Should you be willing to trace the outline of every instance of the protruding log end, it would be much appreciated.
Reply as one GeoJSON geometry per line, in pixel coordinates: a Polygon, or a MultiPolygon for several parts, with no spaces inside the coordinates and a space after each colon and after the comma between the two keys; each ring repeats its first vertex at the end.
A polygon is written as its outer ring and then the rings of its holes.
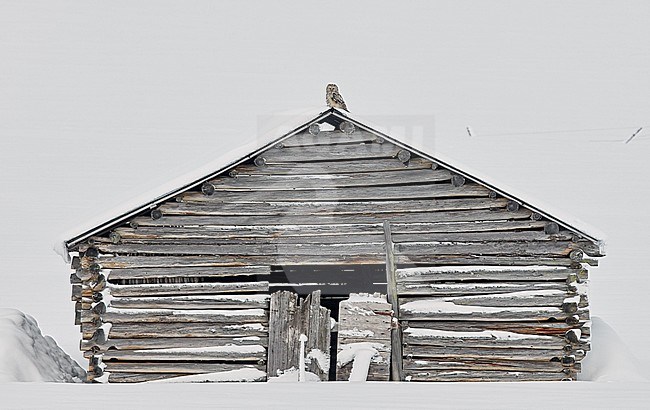
{"type": "Polygon", "coordinates": [[[77,275],[76,273],[72,273],[70,276],[70,284],[81,284],[82,281],[81,280],[77,275]]]}
{"type": "Polygon", "coordinates": [[[576,313],[578,310],[578,303],[576,302],[564,302],[561,307],[563,312],[571,314],[576,313]]]}
{"type": "Polygon", "coordinates": [[[511,212],[515,212],[519,210],[520,206],[520,204],[515,201],[511,200],[507,203],[506,207],[507,211],[511,212]]]}
{"type": "Polygon", "coordinates": [[[230,170],[228,174],[229,176],[229,177],[233,178],[237,178],[239,176],[239,172],[238,171],[233,169],[234,170],[230,170]]]}
{"type": "Polygon", "coordinates": [[[319,124],[315,123],[314,123],[310,125],[309,129],[309,133],[314,136],[318,135],[320,132],[320,128],[319,124]]]}
{"type": "Polygon", "coordinates": [[[579,249],[576,249],[571,252],[570,251],[569,257],[572,261],[577,262],[578,262],[582,261],[584,257],[584,253],[583,251],[579,249]]]}
{"type": "Polygon", "coordinates": [[[202,185],[201,190],[201,192],[206,196],[210,196],[214,194],[215,190],[215,189],[214,185],[208,182],[206,182],[202,185]]]}
{"type": "Polygon", "coordinates": [[[88,247],[84,253],[84,256],[90,258],[94,258],[98,257],[99,253],[98,249],[94,247],[88,247]]]}
{"type": "Polygon", "coordinates": [[[531,215],[531,219],[535,221],[539,221],[543,219],[543,216],[540,214],[536,212],[533,212],[531,215]]]}
{"type": "Polygon", "coordinates": [[[156,220],[162,218],[163,214],[161,213],[163,212],[158,209],[153,209],[150,214],[151,218],[151,219],[156,220]]]}
{"type": "Polygon", "coordinates": [[[466,183],[466,179],[462,175],[454,174],[453,173],[451,180],[451,182],[452,186],[456,187],[460,187],[464,185],[466,183]]]}
{"type": "Polygon", "coordinates": [[[284,148],[284,144],[281,142],[280,142],[276,144],[275,143],[274,148],[279,150],[284,148]]]}
{"type": "Polygon", "coordinates": [[[403,163],[407,163],[411,158],[411,154],[409,151],[401,149],[397,154],[397,157],[399,161],[403,163]]]}
{"type": "Polygon", "coordinates": [[[488,195],[489,198],[492,199],[497,199],[498,195],[497,192],[493,191],[490,191],[488,195]]]}
{"type": "Polygon", "coordinates": [[[557,223],[550,221],[552,222],[549,222],[545,225],[544,230],[545,233],[551,235],[560,233],[559,232],[559,226],[557,223]]]}
{"type": "Polygon", "coordinates": [[[95,302],[99,302],[104,299],[102,293],[93,293],[92,298],[93,301],[95,302]]]}
{"type": "Polygon", "coordinates": [[[432,162],[431,165],[431,169],[434,170],[438,169],[439,165],[438,163],[434,162],[432,162]]]}
{"type": "Polygon", "coordinates": [[[259,156],[254,159],[254,165],[258,167],[263,167],[265,166],[267,162],[265,158],[263,156],[259,156]]]}
{"type": "Polygon", "coordinates": [[[129,227],[133,229],[137,229],[139,226],[139,225],[135,220],[131,220],[129,223],[129,227]]]}
{"type": "Polygon", "coordinates": [[[74,301],[80,301],[82,297],[82,286],[80,285],[73,285],[72,288],[71,300],[74,301]]]}
{"type": "Polygon", "coordinates": [[[566,321],[567,325],[572,326],[576,326],[580,323],[580,319],[578,315],[575,315],[567,317],[566,321]]]}
{"type": "Polygon", "coordinates": [[[81,266],[81,261],[79,257],[78,256],[74,256],[72,259],[71,264],[71,268],[74,269],[79,269],[81,266]]]}
{"type": "Polygon", "coordinates": [[[93,275],[99,273],[101,270],[101,265],[97,264],[98,263],[94,263],[89,266],[89,270],[93,275]]]}
{"type": "Polygon", "coordinates": [[[339,126],[339,128],[340,130],[348,135],[352,134],[355,130],[356,127],[351,123],[347,121],[343,121],[339,126]]]}
{"type": "Polygon", "coordinates": [[[100,345],[105,343],[107,339],[104,330],[100,328],[95,331],[92,336],[89,340],[89,342],[92,342],[96,344],[100,344],[100,345]]]}
{"type": "Polygon", "coordinates": [[[564,335],[564,338],[567,342],[575,344],[580,343],[580,336],[579,332],[575,329],[570,329],[572,330],[568,330],[564,335]]]}
{"type": "Polygon", "coordinates": [[[92,309],[93,313],[97,314],[98,315],[104,315],[102,314],[106,313],[106,307],[105,303],[101,302],[99,303],[97,303],[92,309]]]}
{"type": "Polygon", "coordinates": [[[110,241],[114,244],[119,244],[121,241],[121,235],[118,233],[114,231],[112,231],[109,235],[109,237],[110,241]]]}

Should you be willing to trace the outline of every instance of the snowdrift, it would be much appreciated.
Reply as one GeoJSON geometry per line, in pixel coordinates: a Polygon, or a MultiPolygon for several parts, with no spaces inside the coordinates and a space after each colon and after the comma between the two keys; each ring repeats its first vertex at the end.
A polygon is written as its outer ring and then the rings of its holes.
{"type": "Polygon", "coordinates": [[[58,346],[54,339],[48,336],[43,336],[35,319],[16,309],[0,308],[0,382],[82,382],[85,378],[85,371],[58,346]]]}

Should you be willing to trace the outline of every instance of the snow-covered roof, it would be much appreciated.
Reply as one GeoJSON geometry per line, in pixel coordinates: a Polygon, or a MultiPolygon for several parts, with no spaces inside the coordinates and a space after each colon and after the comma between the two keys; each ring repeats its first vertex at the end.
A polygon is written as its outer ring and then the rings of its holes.
{"type": "Polygon", "coordinates": [[[54,245],[54,249],[66,262],[70,262],[69,251],[76,245],[90,237],[120,224],[141,213],[151,209],[183,192],[200,186],[205,182],[241,163],[250,160],[279,142],[305,130],[312,124],[325,122],[336,123],[347,121],[359,128],[375,134],[394,144],[432,161],[468,179],[488,187],[499,194],[518,203],[571,230],[598,244],[604,255],[604,234],[573,217],[562,213],[545,204],[490,178],[471,168],[439,153],[432,154],[405,135],[401,134],[399,130],[388,135],[380,131],[381,127],[359,118],[334,108],[330,108],[324,111],[320,109],[311,109],[300,112],[293,112],[286,122],[259,136],[253,142],[241,146],[220,156],[195,170],[173,179],[164,184],[96,217],[60,235],[54,245]]]}

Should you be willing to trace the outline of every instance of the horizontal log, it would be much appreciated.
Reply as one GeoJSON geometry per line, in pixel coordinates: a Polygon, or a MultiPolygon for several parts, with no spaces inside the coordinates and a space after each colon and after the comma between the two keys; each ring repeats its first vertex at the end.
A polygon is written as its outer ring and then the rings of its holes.
{"type": "Polygon", "coordinates": [[[347,161],[293,162],[295,163],[277,164],[270,163],[260,167],[250,164],[239,165],[235,169],[240,175],[255,174],[279,175],[284,174],[300,174],[305,175],[330,174],[364,172],[380,172],[410,169],[432,169],[432,162],[422,158],[411,158],[408,163],[404,163],[395,158],[381,158],[377,159],[351,159],[347,161]]]}
{"type": "MultiPolygon", "coordinates": [[[[216,267],[256,265],[327,265],[354,264],[382,264],[385,258],[382,254],[364,255],[282,255],[272,254],[261,256],[233,255],[229,256],[109,256],[103,257],[101,263],[103,269],[129,268],[180,267],[203,267],[212,266],[216,267]]],[[[415,263],[422,263],[442,265],[491,265],[514,266],[536,266],[540,265],[557,266],[572,266],[573,262],[566,258],[524,257],[506,256],[482,256],[434,255],[396,255],[396,262],[402,266],[415,263]]],[[[227,292],[246,291],[261,291],[256,288],[248,290],[231,290],[227,292]]],[[[227,293],[224,289],[223,293],[227,293]]]]}
{"type": "Polygon", "coordinates": [[[185,374],[163,373],[110,373],[108,376],[108,383],[140,383],[153,381],[160,380],[170,379],[174,377],[182,376],[185,374]]]}
{"type": "Polygon", "coordinates": [[[109,284],[110,294],[114,297],[129,297],[146,296],[177,295],[204,294],[238,293],[247,292],[268,292],[268,282],[263,281],[257,282],[243,282],[205,283],[171,284],[153,284],[131,285],[119,285],[109,284]]]}
{"type": "MultiPolygon", "coordinates": [[[[134,231],[130,228],[117,228],[124,239],[191,239],[214,239],[267,238],[310,237],[331,236],[335,237],[348,236],[357,236],[373,234],[383,235],[383,222],[372,224],[320,225],[280,225],[258,226],[214,226],[207,229],[195,226],[181,227],[141,227],[134,231]]],[[[537,221],[516,220],[518,221],[461,222],[451,223],[419,223],[405,224],[397,223],[391,225],[395,232],[395,236],[429,233],[492,233],[497,235],[502,232],[515,233],[510,231],[537,229],[544,224],[537,221]]]]}
{"type": "MultiPolygon", "coordinates": [[[[408,303],[400,303],[400,320],[494,320],[515,321],[520,320],[527,321],[540,320],[538,321],[551,320],[564,321],[573,313],[567,313],[556,307],[494,307],[459,305],[446,298],[428,298],[408,303]]],[[[588,318],[588,310],[582,308],[577,314],[581,317],[588,318]]]]}
{"type": "Polygon", "coordinates": [[[477,283],[473,282],[463,283],[433,283],[411,282],[398,282],[398,294],[402,301],[410,300],[407,296],[453,296],[476,295],[489,295],[508,294],[514,292],[548,290],[567,291],[567,284],[560,282],[546,282],[542,283],[523,281],[518,282],[481,282],[477,283]]]}
{"type": "MultiPolygon", "coordinates": [[[[563,322],[500,322],[478,321],[451,321],[447,322],[441,321],[417,321],[417,328],[445,330],[446,331],[466,331],[495,330],[513,332],[522,334],[549,335],[564,336],[567,331],[574,328],[586,329],[586,323],[583,322],[575,326],[570,326],[563,322]]],[[[402,321],[402,327],[408,327],[408,322],[402,321]]]]}
{"type": "Polygon", "coordinates": [[[463,255],[467,254],[478,255],[504,255],[535,256],[539,255],[548,256],[568,256],[571,251],[576,245],[572,242],[557,242],[541,241],[539,242],[469,242],[460,243],[438,242],[417,242],[399,243],[395,245],[395,252],[410,255],[452,255],[456,254],[463,255]]]}
{"type": "Polygon", "coordinates": [[[167,337],[118,339],[109,339],[99,343],[92,341],[82,340],[80,346],[82,350],[87,351],[92,349],[101,352],[111,349],[126,350],[159,349],[182,348],[199,348],[232,345],[236,346],[253,345],[260,345],[266,347],[269,339],[265,336],[248,336],[246,337],[167,337]]]}
{"type": "MultiPolygon", "coordinates": [[[[488,198],[452,198],[448,199],[431,199],[402,201],[398,200],[384,201],[347,202],[343,201],[325,202],[267,202],[234,204],[210,202],[170,202],[162,204],[159,208],[165,215],[219,215],[223,216],[234,215],[240,216],[261,215],[273,216],[296,215],[318,215],[377,214],[407,212],[432,212],[462,210],[504,208],[507,201],[503,198],[492,199],[488,198]]],[[[570,235],[567,239],[571,239],[570,235]]]]}
{"type": "MultiPolygon", "coordinates": [[[[278,255],[284,256],[297,255],[346,255],[351,256],[384,254],[384,243],[338,243],[316,244],[276,244],[241,244],[181,246],[170,244],[161,245],[153,244],[104,244],[98,245],[102,252],[109,254],[126,255],[205,255],[218,256],[222,255],[253,256],[278,255]]],[[[572,243],[554,242],[487,242],[467,243],[407,243],[397,244],[395,251],[397,255],[430,257],[438,255],[481,255],[504,256],[514,255],[529,256],[564,257],[568,254],[572,243]]]]}
{"type": "Polygon", "coordinates": [[[109,272],[108,276],[108,280],[133,279],[168,278],[176,277],[185,278],[222,278],[240,276],[249,276],[253,275],[260,276],[265,276],[270,274],[270,270],[268,266],[245,266],[241,267],[229,267],[225,268],[205,267],[186,267],[168,268],[146,269],[114,269],[109,272]]]}
{"type": "Polygon", "coordinates": [[[269,304],[269,295],[265,294],[257,294],[253,295],[211,295],[160,297],[119,297],[111,299],[109,307],[127,309],[225,309],[268,308],[269,304]]]}
{"type": "Polygon", "coordinates": [[[428,329],[409,327],[403,331],[403,340],[405,344],[412,345],[425,345],[443,347],[449,347],[453,346],[458,347],[472,348],[491,347],[501,347],[508,348],[512,347],[536,349],[562,349],[567,343],[564,336],[538,335],[522,334],[508,331],[494,330],[481,330],[455,331],[432,329],[428,329]]]}
{"type": "MultiPolygon", "coordinates": [[[[283,236],[247,237],[229,237],[209,236],[213,234],[200,235],[201,228],[197,228],[190,234],[186,228],[180,228],[178,234],[171,234],[167,232],[169,228],[143,228],[141,230],[147,229],[155,232],[141,234],[139,239],[135,234],[133,239],[127,238],[120,242],[124,244],[149,244],[187,246],[200,245],[219,245],[252,244],[261,245],[330,244],[353,243],[376,243],[381,242],[383,236],[376,230],[359,234],[341,235],[283,236]],[[156,237],[155,230],[159,230],[160,236],[156,237]]],[[[442,233],[405,233],[393,235],[393,242],[397,243],[412,242],[487,242],[554,241],[541,231],[509,232],[503,231],[499,232],[442,233]]],[[[229,276],[230,272],[224,271],[222,276],[229,276]]],[[[103,242],[109,244],[107,240],[98,240],[97,243],[103,242]]]]}
{"type": "Polygon", "coordinates": [[[245,361],[256,361],[265,360],[266,354],[266,350],[263,346],[257,345],[247,345],[245,346],[217,346],[197,348],[186,348],[131,350],[108,350],[103,355],[103,362],[107,363],[112,360],[121,361],[134,361],[138,362],[147,361],[222,361],[230,362],[245,361]]]}
{"type": "MultiPolygon", "coordinates": [[[[463,371],[467,370],[474,371],[499,371],[522,372],[563,372],[567,367],[559,362],[547,362],[518,360],[470,359],[449,361],[413,359],[415,360],[404,360],[404,370],[406,373],[410,372],[431,371],[435,372],[440,371],[459,370],[463,371]]],[[[580,370],[580,363],[571,367],[571,369],[578,371],[580,370]]]]}
{"type": "Polygon", "coordinates": [[[351,134],[343,133],[337,130],[331,131],[321,131],[315,136],[306,132],[300,133],[282,141],[282,146],[286,148],[288,147],[309,146],[334,145],[343,145],[367,143],[372,143],[377,141],[377,135],[371,133],[363,130],[357,129],[351,134]]]}
{"type": "Polygon", "coordinates": [[[397,270],[397,277],[398,283],[436,282],[447,281],[537,281],[566,281],[572,274],[581,277],[586,276],[586,270],[580,269],[573,269],[562,267],[546,267],[542,266],[517,268],[499,267],[485,267],[477,266],[475,267],[431,267],[400,269],[397,270]]]}
{"type": "Polygon", "coordinates": [[[330,146],[326,145],[322,146],[288,147],[279,149],[277,148],[272,148],[260,154],[266,161],[266,164],[282,164],[298,162],[345,160],[383,158],[396,158],[400,148],[390,143],[370,143],[368,144],[362,144],[330,146]]]}
{"type": "MultiPolygon", "coordinates": [[[[303,225],[377,224],[386,221],[393,223],[429,223],[452,222],[473,222],[500,221],[526,219],[530,218],[530,210],[522,210],[515,212],[510,212],[503,210],[474,210],[435,212],[421,212],[385,213],[374,215],[370,213],[363,215],[323,215],[241,216],[220,216],[216,215],[202,216],[167,216],[155,220],[145,217],[134,218],[139,227],[152,227],[157,226],[182,227],[241,226],[303,225]]],[[[101,251],[101,246],[109,244],[96,244],[101,251]]]]}
{"type": "MultiPolygon", "coordinates": [[[[564,310],[566,305],[565,299],[571,295],[565,290],[536,290],[532,291],[520,291],[505,293],[470,295],[461,295],[449,298],[454,304],[459,305],[494,307],[518,307],[522,306],[533,307],[558,307],[564,310]]],[[[588,302],[586,296],[582,296],[579,303],[572,305],[572,309],[584,308],[588,306],[588,302]]],[[[419,299],[403,297],[399,299],[404,303],[419,299]]]]}
{"type": "Polygon", "coordinates": [[[268,319],[268,314],[265,310],[261,309],[221,310],[216,309],[202,310],[184,310],[162,309],[124,309],[108,308],[105,314],[101,315],[101,318],[104,323],[209,323],[221,324],[240,323],[253,323],[266,322],[268,319]]]}
{"type": "Polygon", "coordinates": [[[320,201],[369,201],[423,199],[446,198],[479,197],[488,197],[489,189],[474,183],[469,183],[457,188],[446,184],[411,185],[379,187],[359,187],[339,188],[323,190],[318,189],[302,190],[272,191],[264,191],[252,193],[248,192],[223,192],[210,196],[203,195],[202,193],[188,192],[179,197],[181,201],[208,202],[254,203],[262,201],[291,202],[320,201]]]}
{"type": "MultiPolygon", "coordinates": [[[[453,361],[454,360],[467,360],[471,359],[482,360],[508,360],[517,361],[522,360],[548,362],[552,360],[559,360],[568,353],[562,349],[537,349],[510,347],[506,348],[482,347],[467,347],[450,346],[446,347],[406,344],[403,349],[403,352],[405,360],[424,358],[453,361]]],[[[576,360],[582,360],[584,357],[584,352],[572,351],[570,353],[576,355],[576,360]]]]}
{"type": "MultiPolygon", "coordinates": [[[[216,337],[246,337],[253,336],[266,337],[268,334],[268,327],[262,323],[240,324],[180,323],[115,323],[110,328],[108,335],[108,339],[155,338],[172,338],[185,337],[189,338],[216,337]]],[[[83,338],[87,340],[92,337],[93,332],[84,332],[83,338]]]]}
{"type": "Polygon", "coordinates": [[[415,371],[405,372],[406,381],[419,382],[445,382],[449,381],[464,382],[504,382],[527,381],[552,381],[575,380],[575,374],[565,374],[561,372],[550,373],[542,372],[530,372],[484,371],[472,371],[451,370],[447,371],[415,371]]]}
{"type": "Polygon", "coordinates": [[[106,367],[105,371],[113,373],[160,373],[195,374],[221,372],[237,370],[243,368],[254,368],[264,371],[266,366],[254,364],[244,365],[240,363],[211,363],[191,362],[187,363],[179,362],[106,362],[106,367]]]}
{"type": "Polygon", "coordinates": [[[368,173],[358,173],[322,175],[239,175],[235,178],[222,177],[208,181],[214,189],[214,195],[218,195],[222,192],[231,191],[235,192],[242,191],[252,192],[257,191],[272,191],[301,190],[305,189],[316,190],[337,188],[382,186],[446,182],[451,179],[451,172],[441,169],[434,170],[430,169],[418,170],[405,169],[404,170],[368,173]]]}

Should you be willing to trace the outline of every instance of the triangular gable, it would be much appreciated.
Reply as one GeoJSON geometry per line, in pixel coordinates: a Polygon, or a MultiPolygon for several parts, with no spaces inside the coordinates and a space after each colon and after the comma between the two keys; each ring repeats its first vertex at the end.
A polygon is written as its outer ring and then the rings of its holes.
{"type": "Polygon", "coordinates": [[[307,130],[314,123],[328,123],[336,127],[346,120],[360,129],[370,132],[395,145],[433,162],[453,172],[488,188],[500,195],[516,202],[575,233],[599,245],[604,255],[603,243],[598,234],[594,234],[592,229],[586,229],[567,217],[562,220],[545,211],[531,201],[526,201],[522,195],[514,195],[512,189],[504,190],[484,177],[477,177],[477,173],[469,171],[467,167],[458,166],[453,160],[443,159],[440,154],[433,155],[427,154],[425,150],[406,143],[397,138],[388,135],[368,125],[367,121],[360,121],[336,109],[332,108],[318,113],[312,111],[299,116],[275,130],[265,134],[262,140],[258,139],[252,144],[243,146],[204,166],[192,173],[176,179],[155,191],[129,202],[118,210],[114,210],[81,228],[65,234],[55,245],[55,250],[69,262],[68,252],[78,244],[92,236],[111,229],[142,213],[146,212],[186,191],[197,188],[207,181],[242,163],[252,160],[260,154],[277,144],[307,130]]]}

